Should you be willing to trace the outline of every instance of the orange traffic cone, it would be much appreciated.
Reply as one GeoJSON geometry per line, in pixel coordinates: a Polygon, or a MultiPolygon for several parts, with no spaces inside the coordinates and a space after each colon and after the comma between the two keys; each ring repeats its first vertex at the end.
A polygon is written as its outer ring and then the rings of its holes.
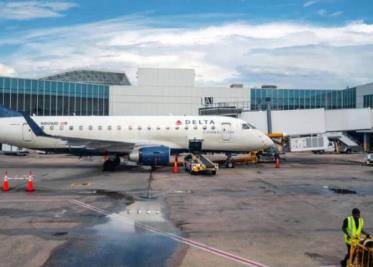
{"type": "Polygon", "coordinates": [[[178,173],[179,172],[178,163],[177,156],[175,156],[174,164],[172,169],[172,173],[178,173]]]}
{"type": "Polygon", "coordinates": [[[26,191],[31,192],[35,191],[34,190],[33,185],[33,179],[31,171],[30,171],[28,180],[26,188],[26,191]]]}
{"type": "Polygon", "coordinates": [[[5,192],[9,191],[10,187],[9,188],[9,183],[7,175],[7,171],[6,170],[5,175],[3,181],[3,191],[5,192]]]}
{"type": "Polygon", "coordinates": [[[279,158],[277,158],[275,164],[275,168],[280,168],[280,162],[279,158]]]}

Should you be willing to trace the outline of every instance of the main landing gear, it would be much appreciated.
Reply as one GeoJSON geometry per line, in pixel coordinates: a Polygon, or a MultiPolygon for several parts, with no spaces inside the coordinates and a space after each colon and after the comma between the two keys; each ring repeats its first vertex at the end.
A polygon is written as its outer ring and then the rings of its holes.
{"type": "Polygon", "coordinates": [[[227,168],[234,168],[235,166],[235,164],[232,158],[231,154],[227,154],[227,158],[225,162],[224,163],[224,167],[227,168]]]}
{"type": "Polygon", "coordinates": [[[117,155],[113,156],[115,157],[111,157],[109,156],[104,162],[103,167],[103,171],[115,171],[115,168],[120,165],[120,157],[117,155]]]}

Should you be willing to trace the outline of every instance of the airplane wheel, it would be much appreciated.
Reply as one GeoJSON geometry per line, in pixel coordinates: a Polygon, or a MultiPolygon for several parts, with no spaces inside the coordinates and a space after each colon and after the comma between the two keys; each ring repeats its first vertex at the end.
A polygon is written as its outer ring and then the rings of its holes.
{"type": "Polygon", "coordinates": [[[232,161],[228,161],[227,163],[226,161],[226,168],[234,168],[234,163],[232,161]]]}
{"type": "Polygon", "coordinates": [[[108,160],[106,160],[103,165],[103,171],[113,171],[115,170],[115,166],[116,166],[114,161],[108,160]]]}
{"type": "Polygon", "coordinates": [[[120,164],[120,157],[118,156],[116,156],[113,162],[115,165],[115,166],[119,166],[120,164]]]}

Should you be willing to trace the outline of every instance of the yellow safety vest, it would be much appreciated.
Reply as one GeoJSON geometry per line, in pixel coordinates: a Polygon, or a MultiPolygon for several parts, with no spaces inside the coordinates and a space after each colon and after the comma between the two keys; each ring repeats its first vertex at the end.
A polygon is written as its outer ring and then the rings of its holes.
{"type": "Polygon", "coordinates": [[[360,227],[356,228],[355,221],[352,215],[346,218],[348,219],[347,229],[346,229],[349,234],[351,238],[347,238],[349,237],[345,234],[344,235],[344,240],[346,244],[351,245],[352,238],[353,239],[360,239],[360,235],[363,228],[363,220],[360,216],[359,221],[359,226],[360,227]]]}

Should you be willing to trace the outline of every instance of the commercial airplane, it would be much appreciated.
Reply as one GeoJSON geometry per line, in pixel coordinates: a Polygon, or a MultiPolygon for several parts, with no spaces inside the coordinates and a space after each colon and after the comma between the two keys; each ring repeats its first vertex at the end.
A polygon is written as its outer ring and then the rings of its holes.
{"type": "Polygon", "coordinates": [[[113,170],[120,162],[120,157],[128,156],[128,159],[142,165],[155,166],[169,166],[170,156],[186,152],[223,152],[227,154],[229,160],[231,153],[244,153],[270,148],[273,144],[271,139],[251,125],[240,119],[218,116],[54,116],[29,116],[23,113],[14,111],[0,106],[0,142],[20,147],[57,153],[67,153],[77,155],[109,155],[108,159],[104,162],[103,170],[113,170]]]}

